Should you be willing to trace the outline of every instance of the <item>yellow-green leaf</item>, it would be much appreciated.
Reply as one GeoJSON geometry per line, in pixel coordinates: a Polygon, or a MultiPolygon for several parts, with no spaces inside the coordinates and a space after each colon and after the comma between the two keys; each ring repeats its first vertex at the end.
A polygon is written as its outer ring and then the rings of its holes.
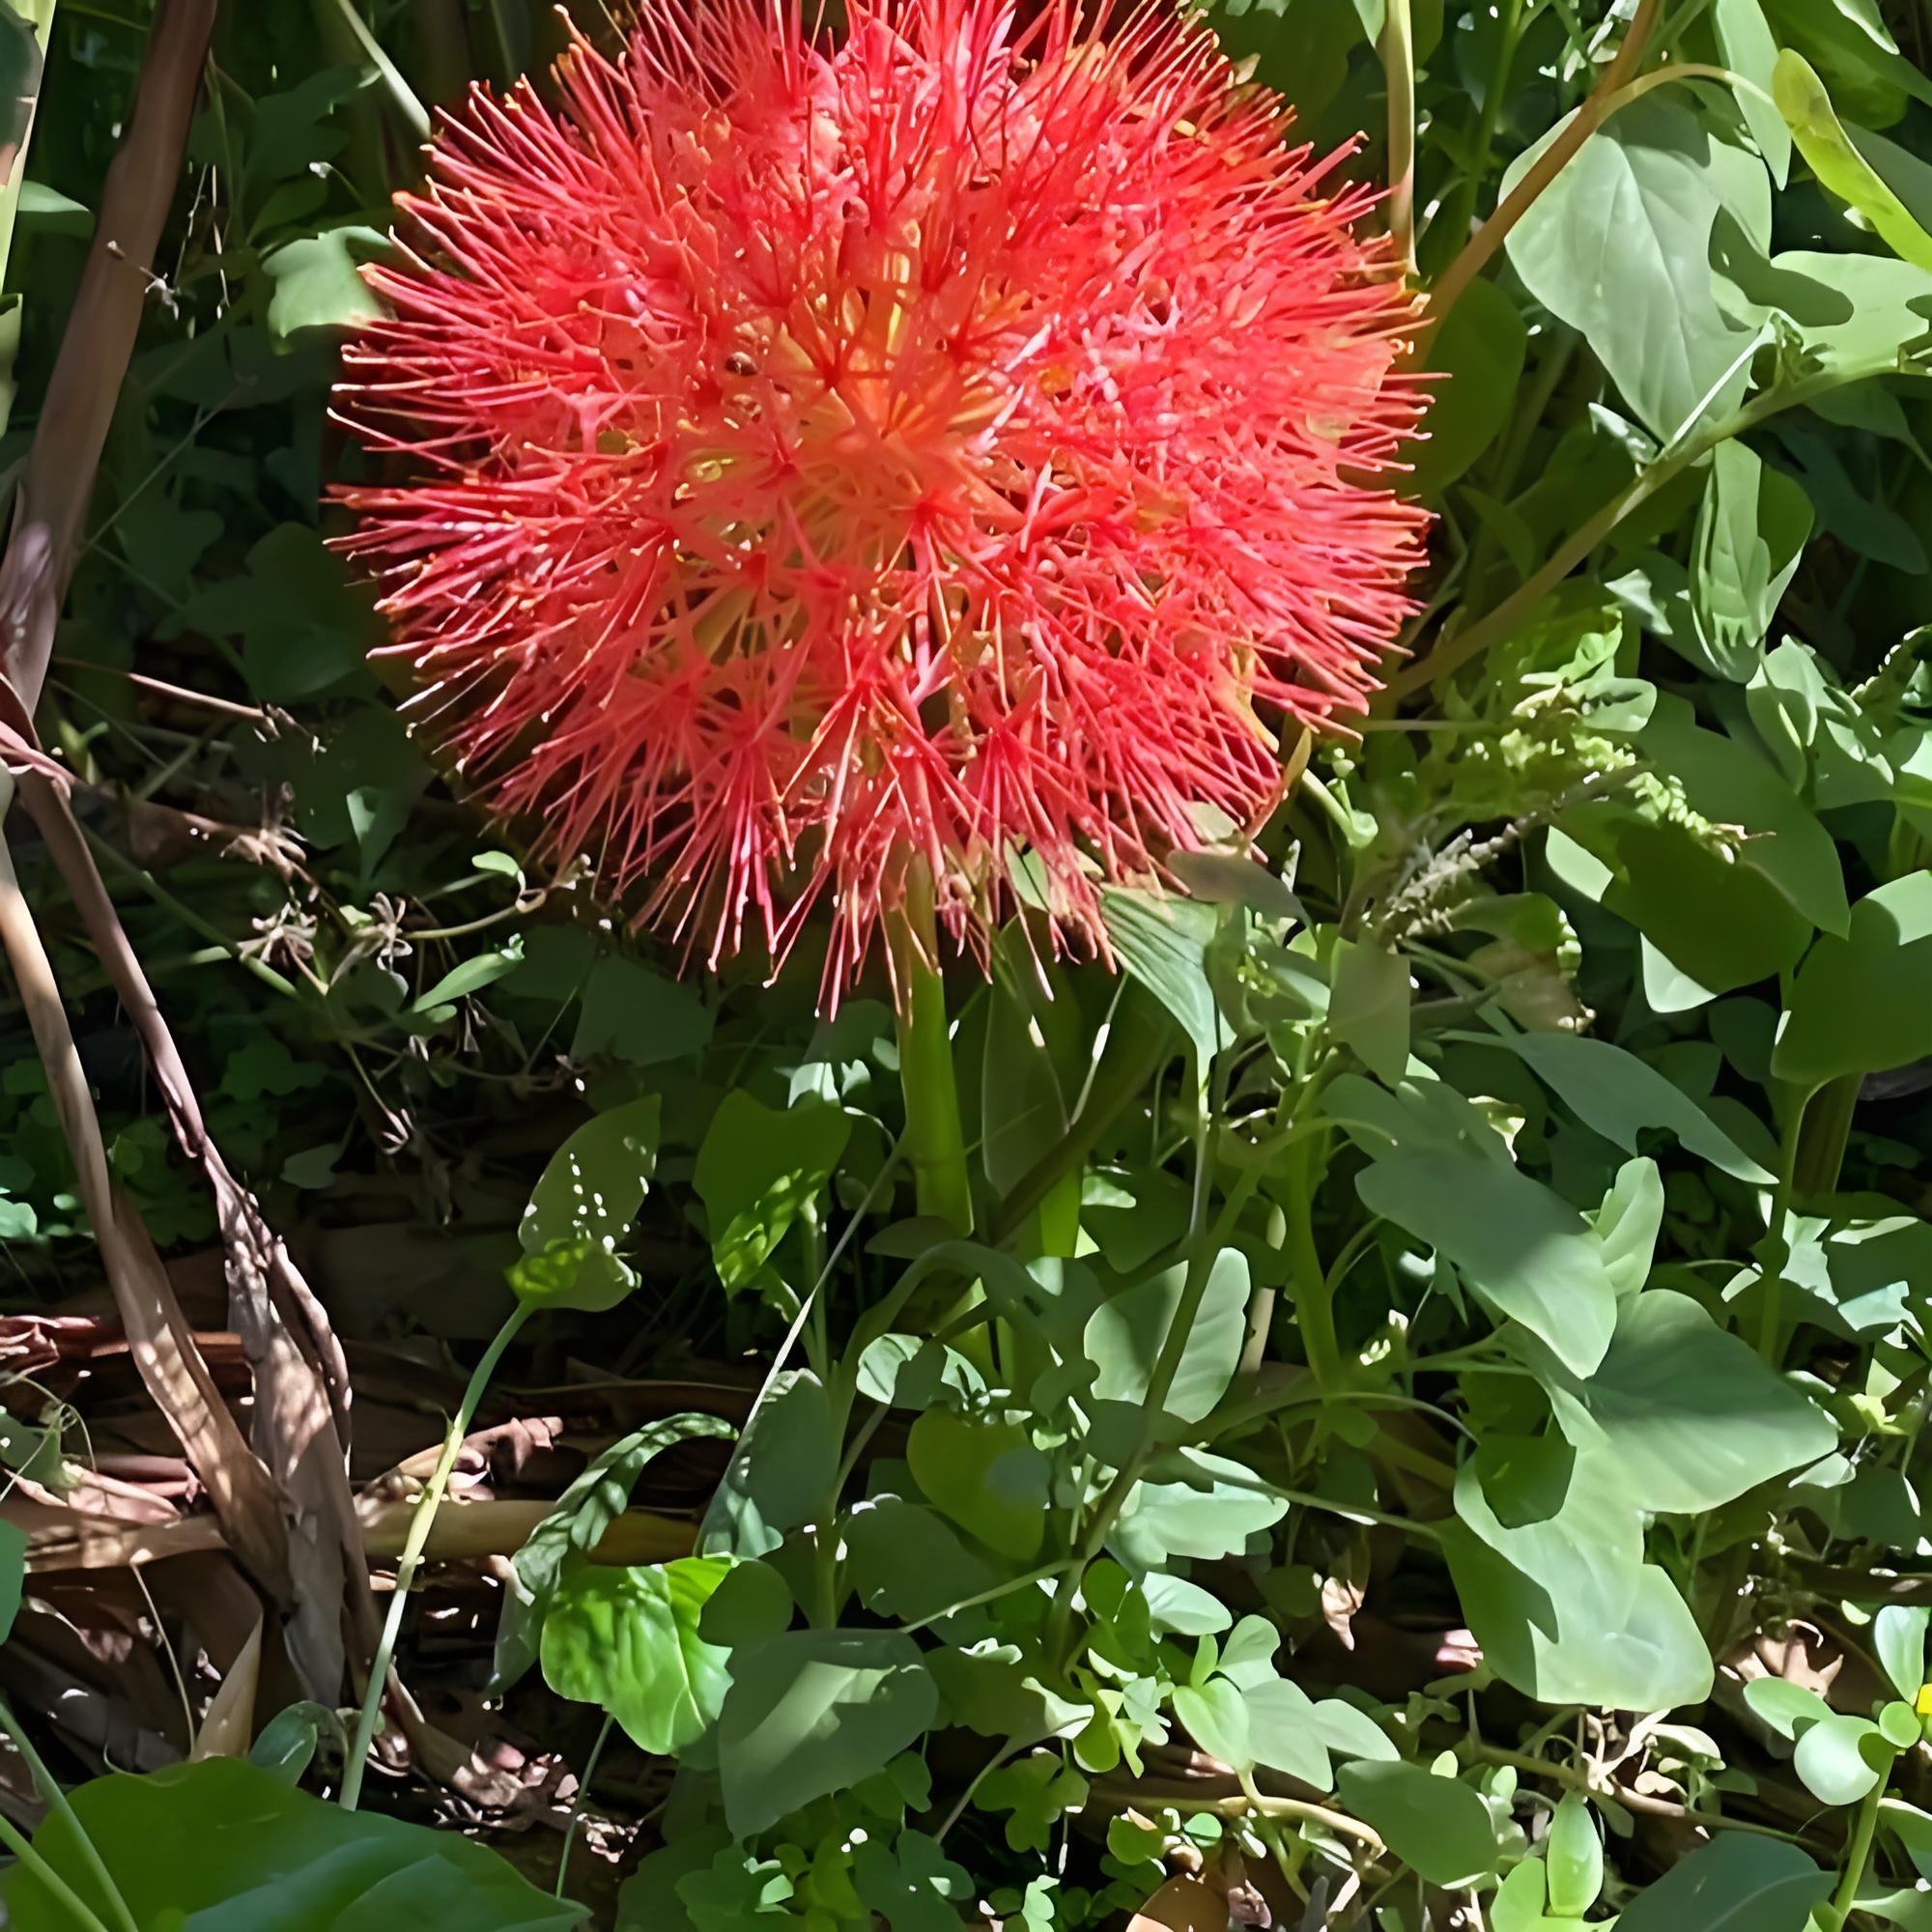
{"type": "Polygon", "coordinates": [[[1824,84],[1808,61],[1788,48],[1780,54],[1773,73],[1773,96],[1803,156],[1823,187],[1857,211],[1897,256],[1918,267],[1932,270],[1932,239],[1857,148],[1838,118],[1824,84]]]}

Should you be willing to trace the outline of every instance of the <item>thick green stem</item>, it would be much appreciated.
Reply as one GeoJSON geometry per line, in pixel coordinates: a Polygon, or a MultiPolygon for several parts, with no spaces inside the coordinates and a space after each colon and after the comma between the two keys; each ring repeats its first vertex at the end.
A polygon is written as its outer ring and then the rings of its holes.
{"type": "Polygon", "coordinates": [[[1840,1878],[1832,1902],[1837,1923],[1842,1926],[1849,1917],[1868,1865],[1880,1809],[1889,1782],[1889,1776],[1881,1776],[1861,1803],[1840,1878]]]}
{"type": "Polygon", "coordinates": [[[1782,1325],[1782,1297],[1789,1254],[1787,1228],[1805,1122],[1818,1090],[1812,1090],[1797,1099],[1787,1120],[1781,1141],[1778,1176],[1768,1215],[1767,1247],[1763,1271],[1758,1346],[1761,1357],[1774,1368],[1781,1366],[1783,1348],[1782,1325]]]}
{"type": "Polygon", "coordinates": [[[921,867],[908,885],[906,905],[894,926],[893,947],[898,1004],[897,1037],[906,1122],[906,1152],[914,1173],[919,1212],[941,1220],[957,1235],[972,1233],[973,1210],[943,980],[938,969],[930,883],[921,867]]]}
{"type": "Polygon", "coordinates": [[[1414,46],[1410,0],[1387,0],[1382,44],[1388,112],[1388,191],[1385,205],[1390,236],[1405,270],[1412,276],[1415,269],[1415,212],[1414,189],[1416,115],[1414,46]]]}
{"type": "Polygon", "coordinates": [[[505,1351],[533,1311],[530,1305],[520,1301],[479,1360],[450,1424],[439,1461],[414,1508],[399,1561],[393,1589],[348,1756],[339,1803],[346,1809],[355,1808],[412,1586],[457,1460],[483,1395],[505,1351]]]}

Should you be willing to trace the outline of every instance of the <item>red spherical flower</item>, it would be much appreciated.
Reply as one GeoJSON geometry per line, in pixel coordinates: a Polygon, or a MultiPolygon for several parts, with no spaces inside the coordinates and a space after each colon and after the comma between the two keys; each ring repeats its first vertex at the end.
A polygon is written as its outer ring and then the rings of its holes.
{"type": "Polygon", "coordinates": [[[544,854],[589,857],[610,895],[640,900],[716,960],[754,930],[776,959],[821,898],[835,916],[826,983],[835,998],[919,869],[956,941],[983,938],[1016,849],[1046,883],[1056,936],[1105,952],[1097,886],[1147,877],[1215,825],[1258,826],[1282,785],[1274,725],[1321,726],[1360,709],[1401,618],[1426,519],[1384,487],[1420,403],[1400,363],[1413,306],[1383,242],[1355,232],[1375,196],[1285,142],[1281,102],[1238,79],[1207,30],[1155,0],[1109,31],[1071,0],[1018,17],[1006,0],[854,0],[836,44],[753,0],[706,0],[688,11],[648,11],[616,60],[579,43],[562,64],[560,106],[479,93],[440,132],[401,262],[369,272],[392,311],[351,349],[345,414],[372,447],[408,460],[403,479],[346,493],[360,521],[343,547],[375,562],[422,718],[491,810],[529,821],[544,854]]]}

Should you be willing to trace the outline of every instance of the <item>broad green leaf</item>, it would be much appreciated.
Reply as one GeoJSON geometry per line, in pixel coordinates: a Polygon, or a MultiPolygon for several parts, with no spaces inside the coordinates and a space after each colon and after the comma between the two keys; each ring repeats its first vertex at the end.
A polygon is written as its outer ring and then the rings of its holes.
{"type": "Polygon", "coordinates": [[[414,1001],[414,1010],[435,1015],[440,1009],[450,1009],[460,999],[472,995],[512,972],[523,960],[523,940],[519,934],[498,950],[475,956],[459,964],[414,1001]]]}
{"type": "Polygon", "coordinates": [[[1680,1861],[1632,1901],[1617,1918],[1617,1932],[1804,1932],[1811,1909],[1828,1895],[1833,1880],[1800,1848],[1775,1839],[1721,1831],[1680,1861]]]}
{"type": "Polygon", "coordinates": [[[1481,277],[1463,290],[1428,347],[1429,368],[1440,379],[1432,383],[1425,436],[1404,453],[1413,467],[1406,488],[1423,500],[1435,499],[1481,457],[1508,422],[1515,407],[1525,362],[1527,327],[1519,309],[1499,283],[1481,277]]]}
{"type": "Polygon", "coordinates": [[[1776,102],[1807,164],[1827,190],[1858,211],[1899,258],[1932,270],[1932,239],[1855,145],[1835,113],[1829,94],[1814,69],[1801,54],[1787,47],[1777,58],[1771,86],[1776,102]]]}
{"type": "Polygon", "coordinates": [[[1698,1514],[1733,1500],[1765,1480],[1817,1461],[1837,1446],[1837,1431],[1830,1416],[1768,1365],[1739,1337],[1719,1327],[1697,1302],[1675,1292],[1655,1288],[1621,1303],[1612,1344],[1593,1376],[1579,1381],[1547,1359],[1544,1365],[1560,1423],[1577,1450],[1604,1450],[1633,1504],[1648,1512],[1698,1514]]]}
{"type": "Polygon", "coordinates": [[[1682,1010],[1784,972],[1796,964],[1814,936],[1815,924],[1754,867],[1726,860],[1675,824],[1658,824],[1616,807],[1587,807],[1564,816],[1546,848],[1553,869],[1566,884],[1630,922],[1643,937],[1643,990],[1653,1009],[1664,1012],[1682,1010]],[[1660,967],[1674,977],[1659,984],[1660,967]]]}
{"type": "Polygon", "coordinates": [[[768,1553],[779,1546],[783,1531],[823,1516],[830,1500],[841,1448],[829,1396],[813,1372],[786,1370],[775,1376],[758,1401],[699,1526],[696,1548],[700,1555],[730,1554],[745,1559],[768,1553]]]}
{"type": "MultiPolygon", "coordinates": [[[[114,1775],[82,1785],[70,1795],[75,1815],[141,1927],[208,1927],[210,1932],[316,1932],[372,1924],[462,1927],[464,1932],[571,1932],[582,1919],[582,1908],[536,1889],[495,1852],[460,1833],[325,1803],[244,1760],[214,1757],[137,1776],[114,1775]]],[[[0,1895],[12,1932],[74,1932],[74,1919],[26,1865],[14,1861],[0,1878],[0,1895]]],[[[115,1922],[71,1827],[56,1813],[34,1833],[36,1851],[104,1923],[115,1922]]]]}
{"type": "Polygon", "coordinates": [[[1108,939],[1124,972],[1148,989],[1181,1026],[1191,1044],[1197,1079],[1204,1082],[1211,1060],[1231,1038],[1208,971],[1208,952],[1217,933],[1220,916],[1214,906],[1121,888],[1107,888],[1100,895],[1108,939]]]}
{"type": "Polygon", "coordinates": [[[1790,133],[1775,103],[1762,98],[1770,93],[1779,50],[1759,0],[1715,0],[1713,22],[1726,68],[1755,85],[1735,90],[1738,105],[1778,188],[1786,186],[1792,149],[1790,133]]]}
{"type": "Polygon", "coordinates": [[[579,1021],[572,1039],[570,1057],[575,1061],[613,1060],[639,1068],[686,1058],[704,1046],[712,1033],[713,1015],[695,987],[618,955],[597,959],[580,988],[574,984],[565,990],[582,995],[579,1021]]]}
{"type": "Polygon", "coordinates": [[[595,1457],[569,1486],[516,1553],[503,1598],[491,1678],[491,1691],[497,1696],[518,1681],[535,1661],[542,1619],[569,1556],[593,1551],[611,1523],[628,1507],[633,1491],[644,1468],[660,1454],[687,1439],[730,1436],[731,1426],[712,1415],[689,1411],[650,1423],[611,1444],[595,1457]]]}
{"type": "Polygon", "coordinates": [[[387,241],[381,231],[359,224],[347,224],[286,242],[262,256],[261,268],[272,285],[267,319],[273,335],[284,338],[310,327],[353,327],[384,316],[385,308],[365,284],[356,267],[356,251],[382,250],[387,241]]]}
{"type": "Polygon", "coordinates": [[[725,1818],[740,1838],[764,1831],[810,1800],[853,1786],[880,1770],[926,1730],[937,1717],[938,1691],[913,1639],[898,1632],[838,1630],[791,1631],[752,1649],[730,1654],[730,1681],[719,1724],[719,1760],[725,1818]]]}
{"type": "Polygon", "coordinates": [[[604,1312],[619,1305],[638,1287],[638,1277],[613,1251],[608,1240],[578,1237],[556,1240],[535,1253],[523,1256],[506,1270],[506,1280],[520,1303],[534,1309],[604,1312]]]}
{"type": "Polygon", "coordinates": [[[1108,1544],[1133,1566],[1145,1570],[1163,1569],[1174,1555],[1214,1561],[1245,1549],[1251,1537],[1272,1526],[1286,1512],[1288,1503],[1242,1463],[1197,1449],[1176,1449],[1157,1456],[1128,1496],[1108,1544]]]}
{"type": "Polygon", "coordinates": [[[525,1253],[535,1256],[560,1240],[609,1241],[620,1236],[634,1221],[654,1175],[660,1135],[661,1100],[655,1094],[604,1111],[573,1132],[547,1164],[532,1191],[517,1234],[525,1253]]]}
{"type": "Polygon", "coordinates": [[[1470,1786],[1409,1763],[1358,1761],[1342,1766],[1337,1776],[1338,1793],[1350,1811],[1377,1829],[1392,1854],[1433,1886],[1457,1888],[1493,1872],[1498,1855],[1488,1806],[1470,1786]]]}
{"type": "Polygon", "coordinates": [[[1558,1439],[1516,1439],[1492,1435],[1461,1468],[1454,1489],[1457,1520],[1443,1526],[1442,1544],[1464,1613],[1489,1663],[1504,1680],[1541,1702],[1652,1712],[1703,1701],[1713,1685],[1713,1662],[1693,1616],[1662,1570],[1644,1561],[1640,1520],[1613,1460],[1606,1453],[1576,1454],[1558,1439]]]}
{"type": "Polygon", "coordinates": [[[697,1628],[704,1605],[733,1566],[727,1557],[684,1557],[667,1563],[619,1569],[582,1562],[563,1573],[543,1618],[540,1652],[545,1680],[560,1696],[605,1709],[642,1750],[657,1755],[675,1755],[693,1745],[715,1722],[725,1693],[727,1651],[703,1640],[697,1628]]]}
{"type": "Polygon", "coordinates": [[[1873,1623],[1873,1649],[1899,1697],[1909,1704],[1915,1701],[1926,1681],[1925,1643],[1928,1624],[1932,1624],[1932,1608],[1892,1605],[1880,1609],[1873,1623]]]}
{"type": "Polygon", "coordinates": [[[706,1209],[718,1276],[728,1293],[753,1284],[781,1240],[803,1212],[814,1209],[844,1151],[851,1129],[851,1118],[838,1107],[811,1095],[781,1112],[768,1107],[743,1089],[732,1089],[719,1107],[697,1154],[693,1183],[706,1209]]]}
{"type": "MultiPolygon", "coordinates": [[[[1092,1391],[1098,1400],[1141,1404],[1146,1400],[1153,1369],[1171,1334],[1185,1290],[1188,1269],[1183,1264],[1112,1294],[1089,1319],[1083,1336],[1084,1353],[1097,1370],[1092,1391]]],[[[1237,1367],[1244,1340],[1250,1289],[1247,1258],[1236,1249],[1224,1249],[1214,1258],[1163,1408],[1185,1424],[1203,1422],[1226,1393],[1237,1367]]]]}
{"type": "Polygon", "coordinates": [[[1392,1085],[1402,1078],[1409,1058],[1410,1021],[1410,986],[1408,967],[1400,955],[1380,946],[1336,938],[1332,957],[1332,986],[1326,1024],[1335,1037],[1350,1048],[1384,1082],[1392,1085]]]}
{"type": "Polygon", "coordinates": [[[908,1434],[907,1461],[923,1492],[942,1513],[997,1552],[1024,1563],[1039,1551],[1046,1532],[1050,1468],[1046,1456],[1034,1445],[1029,1429],[1019,1421],[960,1415],[942,1407],[921,1413],[908,1434]]]}
{"type": "Polygon", "coordinates": [[[1525,1859],[1509,1871],[1497,1890],[1490,1914],[1491,1932],[1546,1932],[1550,1923],[1545,1913],[1547,1882],[1547,1868],[1542,1861],[1533,1857],[1525,1859]]]}
{"type": "Polygon", "coordinates": [[[1734,438],[1715,449],[1693,540],[1694,566],[1690,577],[1690,607],[1701,669],[1737,684],[1749,680],[1761,663],[1764,640],[1813,527],[1813,509],[1802,484],[1766,465],[1748,445],[1734,438]]]}
{"type": "MultiPolygon", "coordinates": [[[[1759,248],[1769,235],[1769,181],[1761,161],[1716,140],[1695,112],[1682,101],[1653,94],[1626,107],[1587,140],[1512,231],[1506,243],[1511,262],[1536,299],[1583,334],[1635,413],[1659,439],[1668,440],[1702,417],[1721,415],[1738,403],[1747,381],[1744,352],[1751,335],[1718,305],[1710,261],[1713,232],[1723,213],[1759,248]]],[[[1503,177],[1506,195],[1560,129],[1554,128],[1503,177]]]]}
{"type": "Polygon", "coordinates": [[[1862,1718],[1834,1712],[1798,1734],[1792,1765],[1808,1790],[1823,1804],[1845,1806],[1857,1803],[1877,1785],[1891,1755],[1874,1723],[1862,1718]]]}
{"type": "Polygon", "coordinates": [[[1932,1000],[1926,996],[1932,971],[1932,875],[1921,870],[1882,885],[1853,907],[1847,936],[1824,935],[1803,962],[1774,1050],[1773,1073],[1807,1090],[1843,1075],[1887,1070],[1932,1053],[1932,1000]]]}
{"type": "Polygon", "coordinates": [[[1620,1302],[1641,1292],[1651,1272],[1665,1206],[1664,1186],[1655,1161],[1642,1157],[1624,1162],[1592,1224],[1604,1250],[1605,1269],[1620,1302]]]}
{"type": "Polygon", "coordinates": [[[1239,1688],[1225,1678],[1214,1678],[1202,1686],[1182,1685],[1174,1691],[1174,1715],[1201,1748],[1236,1772],[1250,1771],[1256,1762],[1246,1697],[1239,1688]]]}
{"type": "Polygon", "coordinates": [[[247,1754],[248,1761],[292,1787],[298,1785],[315,1756],[323,1737],[328,1736],[338,1756],[346,1756],[351,1745],[343,1720],[335,1710],[307,1699],[287,1705],[259,1732],[247,1754]]]}
{"type": "MultiPolygon", "coordinates": [[[[840,1519],[839,1533],[844,1546],[846,1569],[867,1609],[904,1623],[925,1622],[999,1585],[1006,1572],[967,1547],[960,1533],[940,1511],[887,1495],[864,1502],[840,1519]]],[[[1036,1515],[1044,1514],[1044,1497],[1036,1506],[1036,1515]]],[[[997,1503],[983,1513],[993,1515],[997,1503]]]]}
{"type": "Polygon", "coordinates": [[[1587,1125],[1629,1154],[1636,1154],[1642,1133],[1656,1129],[1672,1133],[1689,1151],[1746,1181],[1768,1185],[1775,1178],[1740,1149],[1696,1102],[1648,1063],[1608,1041],[1571,1033],[1503,1035],[1500,1041],[1524,1061],[1587,1125]]]}
{"type": "Polygon", "coordinates": [[[1577,1375],[1589,1376],[1604,1356],[1615,1322],[1615,1293],[1599,1241],[1578,1213],[1548,1187],[1510,1164],[1460,1151],[1395,1155],[1375,1161],[1358,1175],[1355,1187],[1366,1207],[1434,1247],[1456,1266],[1469,1286],[1503,1316],[1523,1322],[1577,1375]]]}
{"type": "Polygon", "coordinates": [[[1298,1778],[1321,1792],[1332,1789],[1333,1774],[1329,1751],[1321,1737],[1313,1703],[1296,1684],[1281,1677],[1271,1677],[1245,1691],[1250,1747],[1256,1762],[1298,1778]]]}
{"type": "Polygon", "coordinates": [[[1687,699],[1661,696],[1651,720],[1637,738],[1642,751],[1682,784],[1687,804],[1713,823],[1741,826],[1747,835],[1734,864],[1761,874],[1812,924],[1828,932],[1844,933],[1849,917],[1842,867],[1833,839],[1768,759],[1733,738],[1698,726],[1687,699]]]}
{"type": "Polygon", "coordinates": [[[1752,1713],[1782,1737],[1794,1741],[1801,1731],[1831,1716],[1831,1707],[1814,1691],[1778,1676],[1768,1675],[1748,1681],[1744,1688],[1744,1700],[1752,1713]]]}
{"type": "Polygon", "coordinates": [[[1595,1904],[1602,1889],[1604,1872],[1603,1844],[1587,1800],[1574,1791],[1565,1794],[1552,1816],[1544,1845],[1548,1872],[1548,1900],[1551,1918],[1580,1919],[1595,1904]]]}
{"type": "Polygon", "coordinates": [[[1401,1755],[1384,1731],[1366,1714],[1340,1697],[1316,1701],[1310,1714],[1316,1735],[1330,1753],[1345,1758],[1358,1758],[1378,1762],[1394,1762],[1401,1755]]]}
{"type": "Polygon", "coordinates": [[[1918,359],[1929,330],[1928,304],[1932,304],[1932,270],[1883,255],[1795,251],[1773,258],[1772,270],[1792,286],[1815,293],[1832,305],[1829,311],[1815,318],[1798,318],[1805,354],[1818,362],[1820,374],[1836,374],[1848,380],[1907,366],[1918,359]]]}

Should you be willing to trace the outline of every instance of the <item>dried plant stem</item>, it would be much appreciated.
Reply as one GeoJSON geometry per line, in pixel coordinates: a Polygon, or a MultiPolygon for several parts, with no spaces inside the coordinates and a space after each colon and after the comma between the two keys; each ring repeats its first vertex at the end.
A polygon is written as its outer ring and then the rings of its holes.
{"type": "Polygon", "coordinates": [[[447,1431],[441,1455],[412,1512],[408,1534],[398,1564],[394,1587],[369,1673],[366,1689],[351,1742],[339,1802],[344,1808],[355,1810],[357,1804],[409,1596],[457,1460],[482,1397],[503,1355],[533,1311],[529,1304],[519,1302],[476,1365],[447,1431]]]}

